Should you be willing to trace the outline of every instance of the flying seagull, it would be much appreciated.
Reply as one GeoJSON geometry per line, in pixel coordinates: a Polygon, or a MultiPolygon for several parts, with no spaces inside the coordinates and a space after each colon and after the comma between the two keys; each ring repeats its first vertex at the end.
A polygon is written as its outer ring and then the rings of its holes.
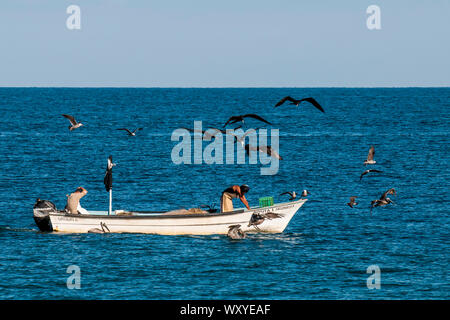
{"type": "Polygon", "coordinates": [[[244,114],[246,115],[231,116],[228,120],[224,125],[224,127],[228,124],[232,124],[240,121],[240,122],[244,123],[244,118],[250,117],[266,123],[268,124],[272,124],[261,117],[255,114],[244,114]]]}
{"type": "Polygon", "coordinates": [[[375,152],[375,150],[373,146],[371,146],[371,148],[369,150],[367,158],[364,162],[364,165],[373,164],[377,163],[375,162],[377,161],[373,160],[375,152]]]}
{"type": "Polygon", "coordinates": [[[244,133],[243,135],[239,136],[234,133],[229,133],[235,137],[234,143],[239,142],[244,148],[245,137],[250,134],[254,132],[255,132],[261,128],[262,127],[259,127],[255,129],[251,129],[244,133]]]}
{"type": "Polygon", "coordinates": [[[290,195],[290,199],[289,200],[291,201],[295,199],[296,199],[297,195],[295,191],[291,191],[293,192],[285,192],[281,194],[280,193],[280,197],[282,195],[288,194],[290,195]]]}
{"type": "Polygon", "coordinates": [[[229,226],[229,230],[227,234],[228,237],[234,240],[246,238],[246,234],[240,229],[241,225],[239,224],[236,225],[231,225],[229,226]]]}
{"type": "Polygon", "coordinates": [[[130,129],[124,128],[120,128],[116,130],[122,130],[127,131],[128,135],[131,136],[136,136],[136,132],[141,130],[144,128],[137,128],[133,131],[128,130],[130,129]]]}
{"type": "Polygon", "coordinates": [[[379,170],[373,169],[367,169],[369,170],[365,170],[360,176],[360,182],[364,175],[365,175],[371,172],[383,173],[381,172],[384,172],[379,170]]]}
{"type": "Polygon", "coordinates": [[[391,203],[394,204],[394,203],[391,199],[386,196],[389,194],[396,195],[396,190],[393,188],[391,188],[382,194],[382,195],[379,199],[371,201],[371,213],[372,215],[372,210],[374,207],[383,206],[391,203]]]}
{"type": "Polygon", "coordinates": [[[250,155],[250,151],[260,151],[258,152],[264,153],[270,156],[279,160],[280,160],[284,159],[279,155],[277,151],[271,148],[273,147],[269,146],[262,146],[254,147],[246,143],[245,148],[247,155],[250,155]]]}
{"type": "Polygon", "coordinates": [[[348,205],[352,208],[358,204],[355,200],[357,198],[356,196],[352,196],[351,198],[350,196],[350,202],[346,204],[348,205]]]}
{"type": "Polygon", "coordinates": [[[77,122],[74,117],[69,115],[63,114],[64,115],[61,115],[70,120],[71,125],[68,127],[70,131],[71,131],[80,127],[83,125],[81,122],[77,122]]]}
{"type": "Polygon", "coordinates": [[[301,197],[305,197],[309,195],[310,194],[311,194],[309,191],[305,190],[303,190],[301,196],[301,197]]]}
{"type": "Polygon", "coordinates": [[[298,106],[301,102],[306,101],[312,104],[313,105],[322,112],[324,113],[325,112],[321,105],[313,98],[311,97],[305,98],[298,100],[295,99],[289,96],[286,96],[278,102],[275,106],[276,107],[280,106],[287,101],[291,101],[291,105],[295,105],[298,106]]]}

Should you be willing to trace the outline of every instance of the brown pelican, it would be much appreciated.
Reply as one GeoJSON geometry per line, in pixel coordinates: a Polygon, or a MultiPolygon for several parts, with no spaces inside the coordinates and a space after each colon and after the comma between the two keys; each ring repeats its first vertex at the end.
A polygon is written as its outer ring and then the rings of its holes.
{"type": "Polygon", "coordinates": [[[301,197],[306,197],[310,194],[311,194],[309,191],[305,190],[304,189],[301,195],[301,197]]]}
{"type": "Polygon", "coordinates": [[[268,212],[264,213],[253,213],[251,217],[249,222],[248,227],[253,226],[256,230],[260,231],[258,225],[262,224],[266,219],[269,220],[270,220],[283,217],[283,215],[272,212],[268,212]]]}
{"type": "Polygon", "coordinates": [[[228,237],[234,240],[240,239],[244,239],[246,236],[246,234],[240,229],[241,225],[239,224],[235,225],[233,225],[229,226],[229,230],[227,234],[228,237]]]}
{"type": "Polygon", "coordinates": [[[101,229],[99,228],[95,228],[88,230],[88,233],[109,233],[110,231],[106,224],[102,222],[100,224],[101,229]]]}
{"type": "Polygon", "coordinates": [[[271,146],[262,146],[254,147],[246,143],[245,148],[247,155],[250,155],[250,151],[258,151],[266,154],[274,158],[278,158],[276,159],[281,160],[284,159],[278,154],[276,150],[272,149],[271,146]]]}
{"type": "Polygon", "coordinates": [[[254,226],[256,230],[260,231],[259,227],[257,226],[264,222],[265,218],[262,214],[257,213],[253,213],[251,217],[249,222],[248,227],[253,226],[254,226]]]}
{"type": "Polygon", "coordinates": [[[291,201],[295,199],[296,199],[297,195],[295,191],[291,191],[293,192],[285,192],[281,194],[280,193],[280,197],[282,195],[288,194],[290,195],[290,199],[289,200],[291,201]]]}
{"type": "Polygon", "coordinates": [[[248,117],[253,118],[266,123],[268,124],[272,124],[261,117],[255,114],[244,114],[246,115],[231,116],[228,120],[224,125],[224,127],[228,124],[230,123],[231,124],[241,121],[243,124],[244,122],[244,118],[248,117]]]}
{"type": "Polygon", "coordinates": [[[292,105],[294,105],[298,106],[301,102],[306,101],[312,104],[323,113],[325,112],[321,105],[313,98],[311,97],[305,98],[298,100],[295,99],[289,96],[286,96],[278,102],[275,106],[276,107],[280,106],[281,105],[287,101],[290,101],[292,105]]]}
{"type": "Polygon", "coordinates": [[[352,196],[351,198],[350,196],[350,202],[348,203],[347,204],[352,208],[358,204],[355,200],[357,198],[356,196],[352,196]]]}
{"type": "Polygon", "coordinates": [[[377,163],[375,162],[377,161],[373,160],[375,152],[375,150],[373,146],[371,146],[371,148],[369,150],[367,158],[364,162],[364,165],[373,164],[377,163]]]}
{"type": "Polygon", "coordinates": [[[131,136],[136,136],[136,132],[143,129],[144,128],[138,128],[133,131],[128,130],[130,129],[124,128],[120,128],[116,130],[122,130],[127,131],[128,135],[131,136]]]}
{"type": "Polygon", "coordinates": [[[362,178],[362,177],[370,172],[375,172],[380,173],[384,172],[379,170],[373,169],[367,169],[369,170],[365,170],[360,176],[360,182],[362,178]]]}
{"type": "Polygon", "coordinates": [[[63,114],[64,115],[61,115],[70,120],[71,125],[68,127],[70,131],[71,131],[80,127],[83,125],[81,122],[77,122],[74,117],[69,115],[63,114]]]}
{"type": "Polygon", "coordinates": [[[396,195],[396,190],[393,188],[392,188],[384,192],[380,198],[381,199],[373,200],[371,203],[371,213],[372,215],[372,210],[374,207],[387,205],[388,204],[390,203],[395,204],[391,199],[386,196],[389,194],[396,195]]]}
{"type": "Polygon", "coordinates": [[[282,218],[283,216],[283,215],[272,212],[267,212],[261,215],[266,219],[270,220],[278,218],[282,218]]]}

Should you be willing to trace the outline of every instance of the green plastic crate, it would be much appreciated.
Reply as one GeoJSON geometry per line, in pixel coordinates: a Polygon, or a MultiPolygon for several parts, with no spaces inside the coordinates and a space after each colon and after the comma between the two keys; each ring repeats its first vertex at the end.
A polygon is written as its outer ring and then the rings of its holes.
{"type": "Polygon", "coordinates": [[[259,205],[260,207],[264,207],[273,206],[273,205],[274,204],[273,197],[261,197],[263,198],[259,198],[259,205]]]}

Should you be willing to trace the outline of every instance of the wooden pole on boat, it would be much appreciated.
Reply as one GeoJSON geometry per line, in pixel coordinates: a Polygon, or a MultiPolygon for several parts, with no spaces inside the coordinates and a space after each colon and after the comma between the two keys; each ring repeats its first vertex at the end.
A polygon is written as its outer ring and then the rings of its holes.
{"type": "Polygon", "coordinates": [[[112,211],[112,188],[110,188],[109,193],[109,208],[108,215],[111,215],[112,211]]]}

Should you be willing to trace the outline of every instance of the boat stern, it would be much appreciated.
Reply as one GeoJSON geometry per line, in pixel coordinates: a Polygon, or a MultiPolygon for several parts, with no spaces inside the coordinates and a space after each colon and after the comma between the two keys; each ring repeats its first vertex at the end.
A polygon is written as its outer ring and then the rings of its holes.
{"type": "Polygon", "coordinates": [[[53,231],[52,223],[51,222],[50,217],[50,213],[52,212],[56,212],[56,206],[51,202],[47,200],[42,200],[38,199],[35,204],[33,208],[33,216],[34,220],[40,231],[46,232],[50,232],[53,231]]]}

